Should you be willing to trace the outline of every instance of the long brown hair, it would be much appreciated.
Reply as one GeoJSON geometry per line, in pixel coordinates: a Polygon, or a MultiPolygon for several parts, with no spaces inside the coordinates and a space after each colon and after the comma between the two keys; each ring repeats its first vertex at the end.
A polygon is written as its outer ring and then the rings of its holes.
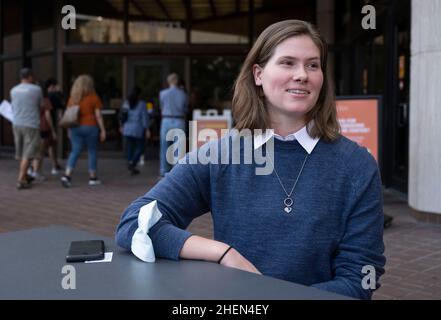
{"type": "Polygon", "coordinates": [[[259,64],[263,69],[272,56],[276,47],[283,41],[292,37],[306,35],[310,37],[320,51],[321,68],[323,73],[323,84],[316,104],[306,115],[307,123],[314,119],[314,126],[307,126],[309,134],[314,138],[319,137],[330,142],[339,136],[340,128],[337,118],[334,93],[332,84],[327,72],[327,59],[328,51],[326,42],[313,25],[307,22],[299,20],[285,20],[271,25],[262,32],[248,54],[234,85],[234,93],[232,103],[232,109],[233,117],[236,123],[235,128],[239,130],[246,129],[270,129],[270,122],[262,87],[255,85],[253,73],[253,65],[259,64]]]}
{"type": "Polygon", "coordinates": [[[70,103],[71,105],[75,105],[79,104],[82,98],[86,96],[91,94],[95,94],[94,83],[92,77],[86,74],[84,74],[79,76],[75,79],[70,92],[70,103]]]}

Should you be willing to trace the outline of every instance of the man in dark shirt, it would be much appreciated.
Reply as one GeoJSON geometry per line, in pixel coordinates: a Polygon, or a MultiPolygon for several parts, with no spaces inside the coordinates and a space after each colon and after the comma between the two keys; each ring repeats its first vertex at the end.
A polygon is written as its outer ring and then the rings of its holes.
{"type": "MultiPolygon", "coordinates": [[[[51,115],[53,124],[56,131],[58,127],[59,118],[61,113],[64,109],[63,96],[59,85],[57,80],[53,78],[49,78],[45,84],[45,88],[47,91],[48,97],[52,105],[51,115]]],[[[49,156],[51,157],[53,164],[51,174],[55,175],[59,173],[62,168],[58,161],[56,140],[53,139],[48,149],[49,156]]]]}

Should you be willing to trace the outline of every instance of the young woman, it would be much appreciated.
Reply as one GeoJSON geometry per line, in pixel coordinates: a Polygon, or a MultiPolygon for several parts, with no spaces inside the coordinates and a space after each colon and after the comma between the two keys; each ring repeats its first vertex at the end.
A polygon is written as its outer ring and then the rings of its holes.
{"type": "MultiPolygon", "coordinates": [[[[235,84],[233,102],[233,114],[237,129],[273,129],[275,133],[255,135],[253,149],[266,148],[272,140],[274,148],[273,156],[269,153],[274,170],[268,175],[256,175],[254,164],[179,164],[162,180],[143,196],[134,201],[124,212],[116,236],[119,245],[128,249],[141,258],[148,255],[139,244],[152,242],[156,257],[172,259],[193,259],[217,262],[225,266],[274,277],[357,298],[370,299],[381,275],[385,264],[383,238],[382,187],[376,162],[366,149],[340,135],[332,88],[327,73],[327,46],[319,33],[309,23],[296,20],[287,20],[270,25],[259,37],[247,57],[235,84]],[[208,211],[212,214],[214,225],[214,240],[202,238],[185,230],[192,220],[208,211]],[[366,270],[370,270],[371,285],[363,285],[366,270]],[[151,228],[141,225],[146,217],[150,219],[151,228]]],[[[241,157],[246,149],[241,148],[241,157]]],[[[222,139],[235,139],[231,136],[222,139]]]]}
{"type": "Polygon", "coordinates": [[[126,150],[126,156],[129,172],[133,175],[141,173],[136,167],[141,156],[144,152],[145,146],[145,139],[150,136],[149,125],[149,116],[146,107],[146,102],[140,98],[141,91],[138,87],[134,87],[132,91],[129,95],[122,108],[127,114],[127,118],[122,124],[122,133],[124,137],[126,150]]]}
{"type": "Polygon", "coordinates": [[[61,178],[62,185],[65,187],[71,187],[71,175],[84,145],[87,145],[88,155],[89,185],[93,186],[101,183],[97,176],[97,157],[98,139],[102,142],[106,140],[106,133],[101,112],[102,102],[95,92],[93,79],[88,75],[80,75],[75,81],[71,89],[70,96],[67,105],[68,108],[75,105],[79,105],[80,109],[79,114],[79,126],[70,129],[69,137],[71,141],[72,150],[68,158],[65,173],[61,178]]]}

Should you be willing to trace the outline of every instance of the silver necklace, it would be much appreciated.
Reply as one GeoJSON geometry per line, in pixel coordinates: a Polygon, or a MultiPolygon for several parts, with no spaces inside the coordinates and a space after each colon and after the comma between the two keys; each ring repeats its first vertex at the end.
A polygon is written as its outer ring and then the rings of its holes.
{"type": "Polygon", "coordinates": [[[269,158],[273,166],[274,171],[278,180],[284,191],[286,195],[286,197],[283,202],[284,206],[285,206],[284,210],[287,214],[291,214],[293,204],[293,200],[291,196],[294,190],[308,158],[309,154],[307,154],[304,160],[301,168],[294,184],[290,192],[288,193],[285,188],[275,168],[274,162],[273,161],[269,155],[269,158]]]}

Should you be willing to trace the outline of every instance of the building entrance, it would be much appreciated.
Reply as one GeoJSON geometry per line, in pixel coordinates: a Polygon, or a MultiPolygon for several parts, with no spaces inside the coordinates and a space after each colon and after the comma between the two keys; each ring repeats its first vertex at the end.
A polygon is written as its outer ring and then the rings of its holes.
{"type": "MultiPolygon", "coordinates": [[[[128,95],[135,86],[141,88],[141,98],[145,101],[150,117],[150,130],[152,134],[150,139],[147,144],[146,158],[157,158],[158,154],[160,122],[159,91],[167,87],[166,79],[169,74],[173,72],[178,74],[181,79],[185,79],[184,68],[184,58],[169,59],[151,58],[137,58],[128,58],[127,69],[127,86],[126,91],[128,95]]],[[[182,84],[185,88],[185,81],[182,81],[182,84]]]]}

